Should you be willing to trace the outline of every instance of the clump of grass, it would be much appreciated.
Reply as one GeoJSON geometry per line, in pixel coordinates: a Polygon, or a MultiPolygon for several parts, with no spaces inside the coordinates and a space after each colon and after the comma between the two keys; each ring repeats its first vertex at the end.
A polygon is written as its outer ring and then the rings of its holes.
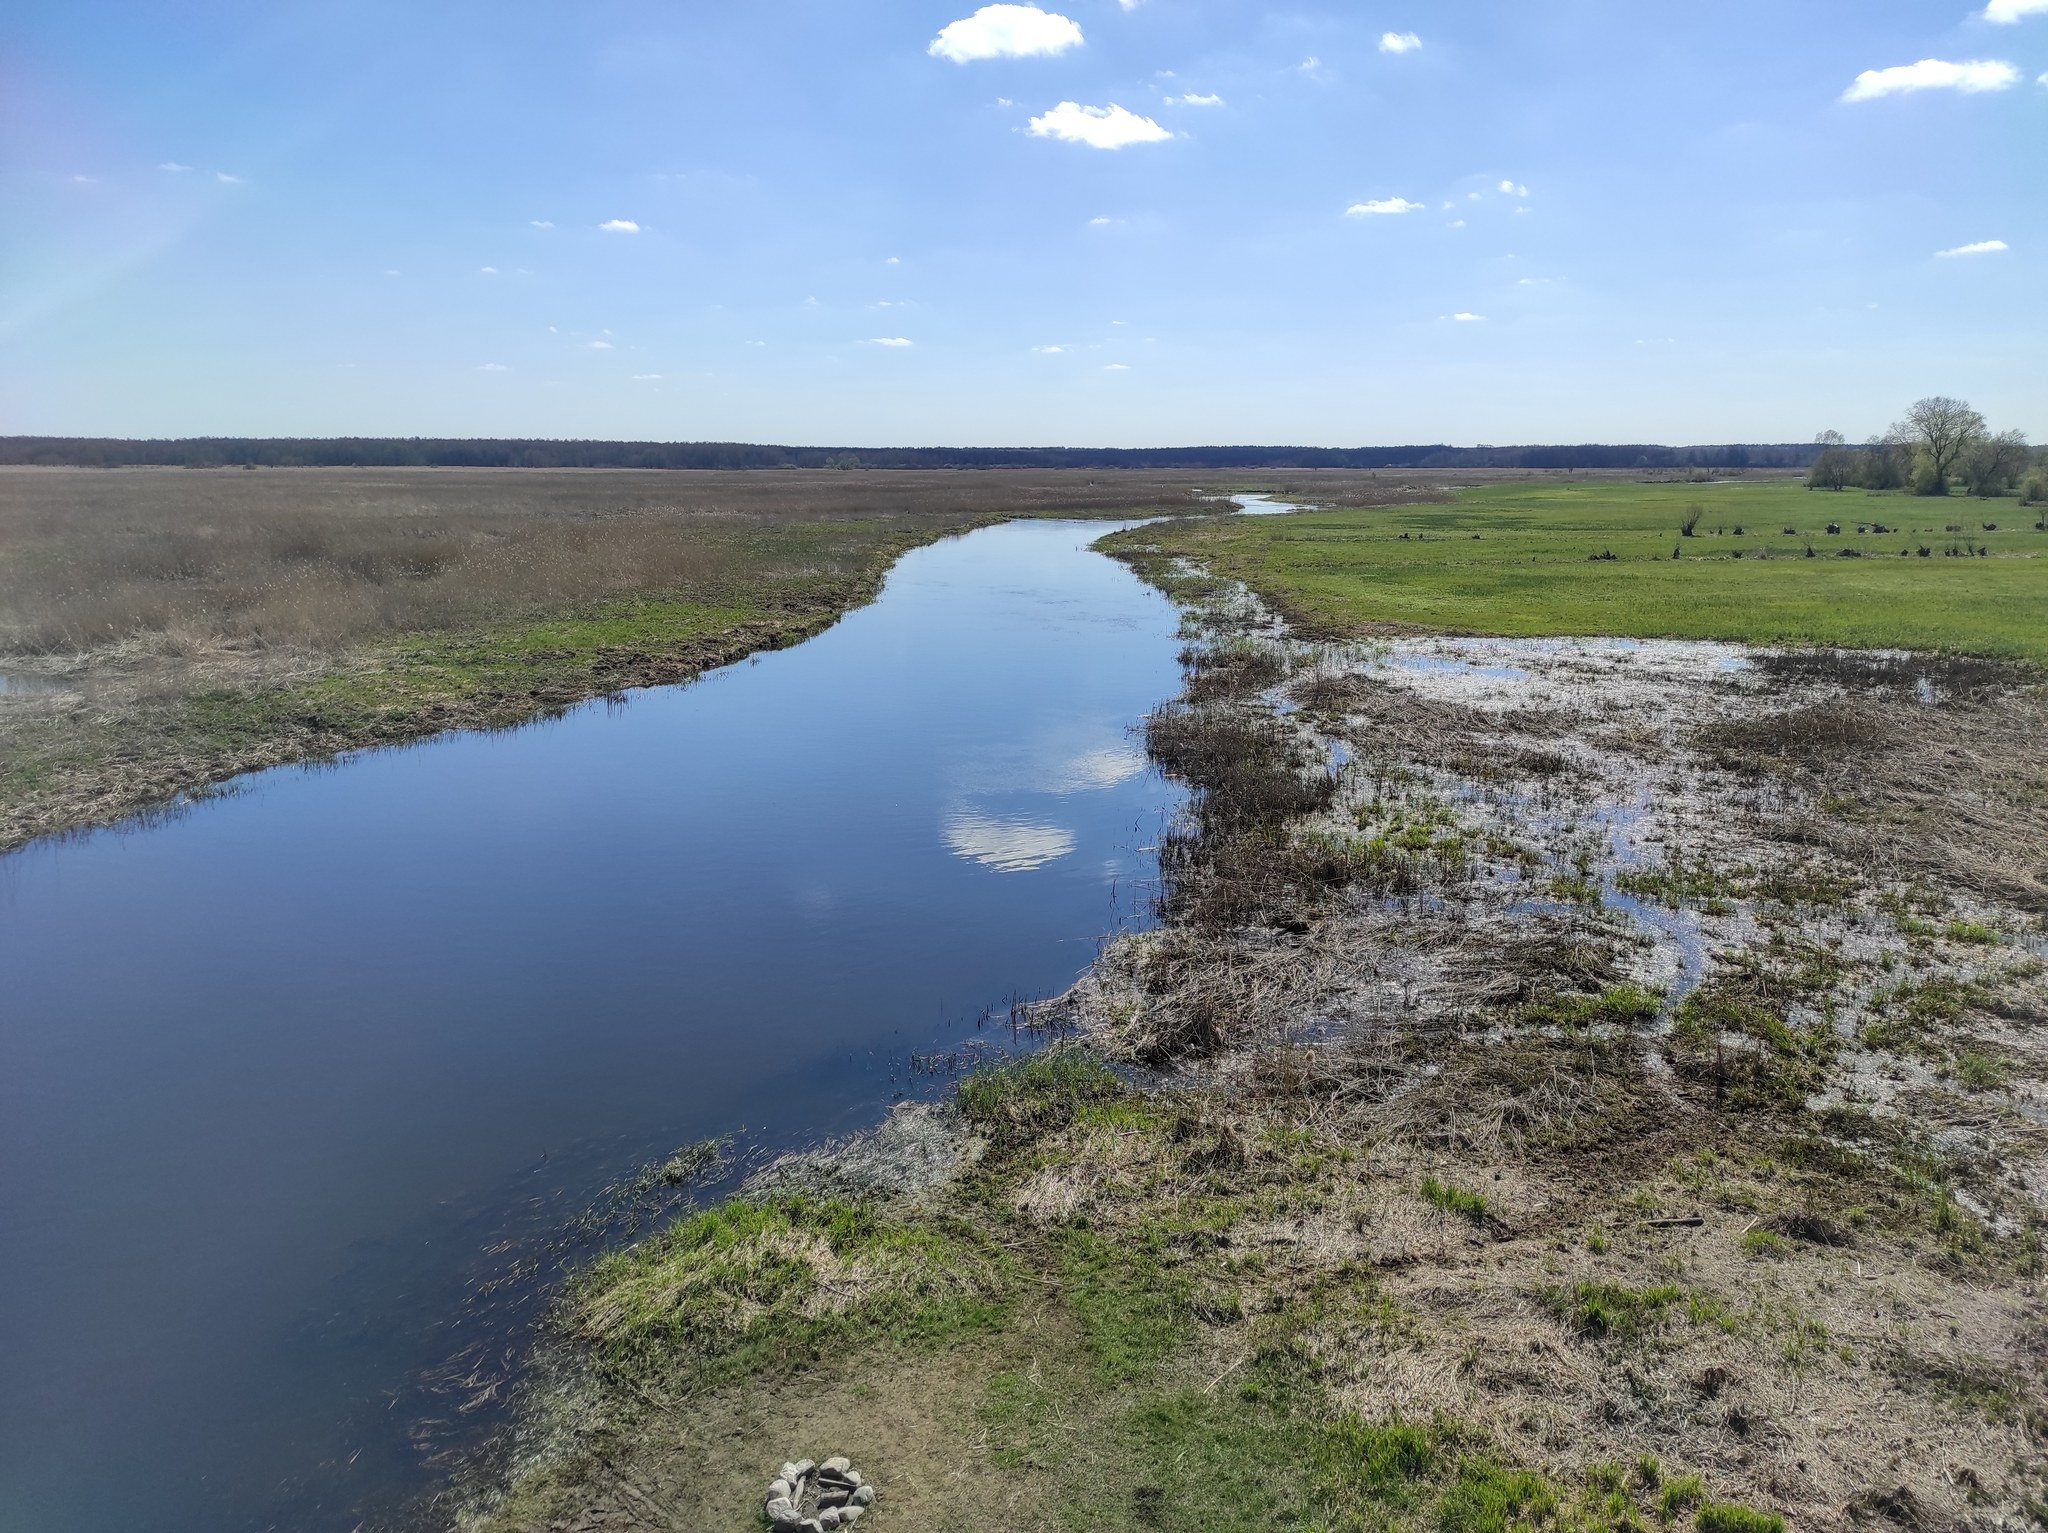
{"type": "Polygon", "coordinates": [[[2009,1081],[2011,1072],[2009,1066],[2000,1058],[1980,1050],[1965,1050],[1956,1056],[1953,1066],[1954,1079],[1965,1089],[1974,1092],[2000,1089],[2009,1081]]]}
{"type": "Polygon", "coordinates": [[[1996,928],[1983,923],[1958,920],[1947,923],[1941,930],[1941,935],[1949,941],[1967,945],[1991,946],[1999,944],[2003,939],[2002,933],[1996,928]]]}
{"type": "Polygon", "coordinates": [[[1460,1464],[1457,1481],[1445,1494],[1438,1508],[1438,1524],[1443,1533],[1510,1533],[1514,1529],[1540,1526],[1554,1517],[1559,1508],[1557,1493],[1546,1479],[1532,1471],[1504,1468],[1484,1458],[1469,1458],[1460,1464]]]}
{"type": "Polygon", "coordinates": [[[834,1334],[907,1338],[950,1334],[995,1319],[1006,1284],[1002,1259],[967,1227],[949,1222],[913,1222],[888,1215],[871,1203],[792,1195],[764,1200],[735,1199],[681,1221],[663,1232],[598,1260],[573,1286],[575,1324],[602,1370],[623,1383],[691,1382],[790,1367],[808,1359],[834,1334]]]}
{"type": "Polygon", "coordinates": [[[1661,1012],[1663,1001],[1660,995],[1631,982],[1608,987],[1596,995],[1550,996],[1528,1003],[1520,1011],[1520,1020],[1527,1025],[1560,1027],[1570,1030],[1583,1030],[1602,1024],[1623,1027],[1654,1020],[1661,1012]]]}
{"type": "Polygon", "coordinates": [[[955,1098],[964,1117],[1000,1144],[1015,1144],[1067,1126],[1088,1106],[1109,1102],[1123,1096],[1128,1089],[1117,1073],[1098,1057],[1080,1048],[1061,1047],[973,1072],[960,1085],[955,1098]]]}
{"type": "Polygon", "coordinates": [[[1639,1339],[1660,1325],[1671,1306],[1683,1297],[1683,1291],[1674,1285],[1655,1285],[1637,1289],[1611,1282],[1588,1280],[1546,1292],[1545,1301],[1572,1332],[1586,1339],[1628,1341],[1639,1339]]]}
{"type": "Polygon", "coordinates": [[[1689,1474],[1668,1480],[1663,1486],[1658,1501],[1658,1515],[1663,1522],[1670,1523],[1685,1512],[1705,1502],[1705,1488],[1702,1479],[1697,1474],[1689,1474]]]}
{"type": "Polygon", "coordinates": [[[1776,1259],[1788,1256],[1792,1253],[1792,1246],[1785,1238],[1773,1231],[1759,1228],[1749,1231],[1741,1239],[1741,1249],[1749,1256],[1776,1259]]]}
{"type": "Polygon", "coordinates": [[[1489,1213],[1487,1202],[1481,1194],[1446,1183],[1432,1174],[1422,1180],[1420,1191],[1424,1200],[1444,1213],[1455,1215],[1475,1223],[1484,1223],[1489,1213]]]}

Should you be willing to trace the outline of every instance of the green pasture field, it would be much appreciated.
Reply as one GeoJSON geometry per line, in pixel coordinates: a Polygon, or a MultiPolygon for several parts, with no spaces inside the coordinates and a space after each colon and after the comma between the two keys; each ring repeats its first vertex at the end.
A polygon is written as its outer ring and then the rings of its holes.
{"type": "Polygon", "coordinates": [[[1307,629],[1345,636],[1405,627],[1464,633],[1710,638],[1748,642],[1942,650],[2048,662],[2048,533],[2037,527],[2042,511],[2012,501],[1807,490],[1798,480],[1698,484],[1518,481],[1457,490],[1451,503],[1347,509],[1145,528],[1111,538],[1109,548],[1144,558],[1148,550],[1195,559],[1216,576],[1243,580],[1307,629]],[[1690,509],[1701,511],[1694,537],[1679,535],[1690,509]]]}

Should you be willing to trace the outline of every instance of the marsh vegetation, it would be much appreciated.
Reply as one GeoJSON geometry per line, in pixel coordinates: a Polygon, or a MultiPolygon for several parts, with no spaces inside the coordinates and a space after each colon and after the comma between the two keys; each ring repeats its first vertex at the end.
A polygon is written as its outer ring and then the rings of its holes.
{"type": "MultiPolygon", "coordinates": [[[[1862,1524],[1961,1527],[2042,1517],[2048,1402],[2037,1367],[2044,1171],[2034,1120],[2048,1087],[2046,692],[2025,661],[1682,641],[1447,637],[1413,632],[1425,600],[1496,632],[1559,631],[1611,569],[1573,558],[1577,589],[1504,588],[1470,560],[1383,557],[1402,529],[1465,556],[1450,521],[1537,491],[1507,486],[1434,506],[1135,531],[1115,541],[1190,609],[1187,693],[1152,719],[1149,747],[1193,791],[1186,822],[1163,849],[1162,925],[1115,941],[1077,988],[1035,1014],[1048,1031],[1085,1040],[973,1077],[935,1121],[963,1145],[956,1178],[900,1192],[871,1187],[872,1216],[954,1242],[976,1301],[842,1314],[841,1252],[798,1258],[834,1297],[760,1301],[744,1346],[793,1345],[735,1385],[675,1390],[626,1410],[569,1364],[577,1443],[475,1510],[481,1528],[564,1526],[602,1506],[631,1524],[744,1521],[757,1430],[855,1434],[909,1471],[891,1526],[1743,1531],[1862,1524]],[[1283,626],[1260,598],[1326,616],[1313,638],[1283,626]],[[1257,572],[1258,595],[1189,556],[1257,572]]],[[[1620,486],[1567,492],[1613,536],[1673,501],[1620,486]]],[[[1785,608],[1811,631],[1862,620],[1832,584],[1785,608]]],[[[1792,486],[1741,486],[1743,523],[1775,523],[1792,486]]],[[[1908,620],[1939,627],[1967,605],[1957,594],[1929,597],[1908,620]]],[[[1693,614],[1749,638],[1734,602],[1693,614]]],[[[1572,520],[1517,537],[1582,539],[1572,520]]]]}

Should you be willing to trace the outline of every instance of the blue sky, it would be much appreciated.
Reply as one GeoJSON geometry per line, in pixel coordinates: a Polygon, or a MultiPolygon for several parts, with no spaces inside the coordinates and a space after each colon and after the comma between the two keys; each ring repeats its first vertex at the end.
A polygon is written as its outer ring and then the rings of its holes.
{"type": "Polygon", "coordinates": [[[0,432],[543,435],[895,444],[1152,444],[1778,440],[1880,431],[1920,394],[1961,394],[2002,425],[2048,436],[2048,0],[1876,0],[1671,5],[1600,0],[1258,4],[1243,0],[1046,0],[1042,15],[956,3],[646,3],[22,0],[0,31],[0,432]]]}

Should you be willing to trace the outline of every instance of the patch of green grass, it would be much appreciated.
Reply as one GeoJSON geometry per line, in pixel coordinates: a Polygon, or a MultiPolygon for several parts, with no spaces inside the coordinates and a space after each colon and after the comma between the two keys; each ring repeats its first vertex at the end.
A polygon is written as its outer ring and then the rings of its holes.
{"type": "Polygon", "coordinates": [[[1700,1510],[1696,1523],[1698,1533],[1785,1533],[1786,1522],[1778,1515],[1759,1512],[1740,1504],[1726,1503],[1710,1503],[1700,1510]]]}
{"type": "Polygon", "coordinates": [[[1633,1024],[1655,1020],[1662,1010],[1663,1000],[1660,994],[1631,983],[1610,987],[1596,995],[1551,996],[1524,1005],[1519,1015],[1523,1024],[1548,1025],[1580,1030],[1599,1024],[1625,1027],[1633,1024]]]}
{"type": "Polygon", "coordinates": [[[1483,1223],[1489,1214],[1488,1205],[1481,1194],[1443,1182],[1432,1174],[1423,1179],[1420,1189],[1423,1198],[1441,1211],[1461,1217],[1476,1223],[1483,1223]]]}
{"type": "Polygon", "coordinates": [[[1572,1332],[1586,1339],[1628,1341],[1640,1339],[1661,1325],[1671,1307],[1685,1296],[1681,1289],[1673,1285],[1655,1285],[1638,1289],[1611,1282],[1587,1280],[1566,1287],[1549,1290],[1543,1297],[1550,1308],[1572,1332]]]}
{"type": "Polygon", "coordinates": [[[1098,1379],[1107,1384],[1127,1383],[1151,1375],[1192,1333],[1191,1289],[1187,1277],[1131,1243],[1108,1241],[1091,1230],[1077,1228],[1064,1233],[1060,1256],[1063,1287],[1098,1379]]]}
{"type": "Polygon", "coordinates": [[[1972,1092],[2000,1089],[2008,1082],[2011,1072],[2009,1066],[2000,1058],[1979,1050],[1964,1050],[1956,1056],[1953,1066],[1953,1074],[1958,1084],[1972,1092]]]}
{"type": "Polygon", "coordinates": [[[1673,853],[1664,863],[1651,867],[1626,869],[1615,876],[1614,884],[1622,892],[1676,909],[1688,906],[1722,908],[1728,899],[1741,893],[1738,880],[1714,867],[1704,859],[1688,864],[1681,854],[1673,853]]]}
{"type": "Polygon", "coordinates": [[[1950,941],[1968,945],[1990,946],[1999,944],[2003,939],[2003,935],[1998,929],[1986,924],[1959,920],[1950,922],[1942,928],[1941,935],[1950,941]]]}
{"type": "Polygon", "coordinates": [[[678,1222],[667,1230],[598,1260],[572,1284],[574,1322],[601,1368],[618,1380],[693,1381],[781,1371],[806,1361],[833,1337],[937,1341],[995,1322],[1009,1285],[1007,1262],[971,1228],[952,1220],[913,1221],[888,1215],[869,1203],[794,1195],[761,1200],[735,1199],[678,1222]]]}
{"type": "Polygon", "coordinates": [[[1679,1515],[1705,1502],[1705,1485],[1697,1474],[1689,1474],[1665,1481],[1658,1499],[1658,1514],[1665,1523],[1673,1522],[1679,1515]]]}
{"type": "Polygon", "coordinates": [[[973,1072],[959,1086],[956,1099],[962,1114],[999,1144],[1021,1143],[1067,1126],[1086,1108],[1116,1101],[1129,1092],[1123,1080],[1095,1054],[1078,1048],[1057,1048],[973,1072]]]}
{"type": "Polygon", "coordinates": [[[1792,1246],[1785,1238],[1772,1231],[1759,1229],[1749,1231],[1742,1237],[1741,1248],[1747,1256],[1775,1259],[1783,1258],[1792,1254],[1792,1246]]]}
{"type": "Polygon", "coordinates": [[[1900,533],[1825,535],[1823,525],[1842,514],[1792,480],[1768,480],[1704,486],[1562,481],[1546,477],[1459,490],[1453,504],[1359,509],[1145,528],[1138,539],[1204,564],[1218,577],[1243,580],[1308,626],[1331,633],[1358,633],[1380,623],[1514,635],[1600,634],[1961,651],[2048,661],[2048,569],[2025,529],[1983,534],[1989,558],[1921,560],[1899,552],[1933,538],[1943,510],[1905,497],[1860,498],[1900,533]],[[1705,527],[1744,525],[1754,530],[1745,538],[1710,535],[1684,540],[1685,558],[1671,559],[1677,527],[1695,500],[1705,506],[1705,527]],[[1803,558],[1807,538],[1830,553],[1854,547],[1864,558],[1803,558]],[[1802,529],[1798,539],[1777,534],[1782,526],[1802,529]],[[1611,549],[1613,561],[1588,558],[1611,549]]]}

